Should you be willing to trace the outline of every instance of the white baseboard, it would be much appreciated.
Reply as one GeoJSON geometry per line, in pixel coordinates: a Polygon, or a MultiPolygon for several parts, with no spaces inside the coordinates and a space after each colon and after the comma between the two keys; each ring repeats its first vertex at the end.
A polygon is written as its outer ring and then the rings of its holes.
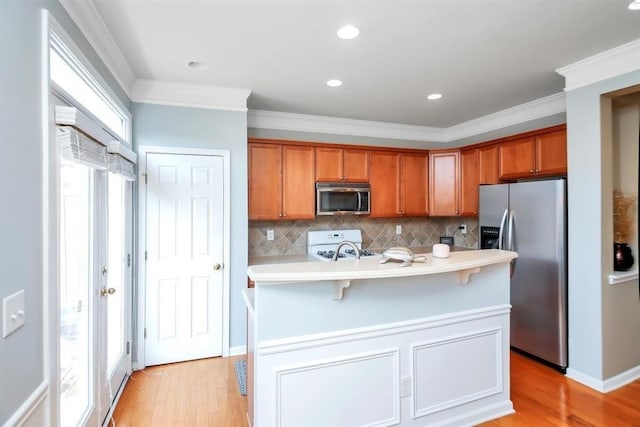
{"type": "Polygon", "coordinates": [[[230,347],[229,352],[229,356],[235,356],[242,355],[246,354],[246,345],[240,345],[242,346],[238,346],[230,347]]]}
{"type": "Polygon", "coordinates": [[[49,388],[48,383],[43,381],[23,403],[18,409],[5,423],[3,427],[36,427],[49,425],[47,417],[48,415],[44,407],[46,405],[49,388]]]}
{"type": "Polygon", "coordinates": [[[624,386],[640,378],[640,365],[605,380],[597,379],[571,368],[567,368],[566,376],[571,379],[581,383],[589,387],[602,393],[607,393],[624,386]]]}

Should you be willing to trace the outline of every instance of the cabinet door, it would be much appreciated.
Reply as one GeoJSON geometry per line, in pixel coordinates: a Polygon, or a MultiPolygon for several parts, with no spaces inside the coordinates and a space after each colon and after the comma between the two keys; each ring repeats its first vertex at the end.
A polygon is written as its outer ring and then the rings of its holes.
{"type": "Polygon", "coordinates": [[[567,158],[566,129],[543,134],[536,137],[536,175],[566,175],[567,171],[567,158]]]}
{"type": "Polygon", "coordinates": [[[349,149],[343,149],[343,176],[345,181],[352,182],[369,182],[369,152],[365,150],[349,149]]]}
{"type": "Polygon", "coordinates": [[[279,219],[281,215],[282,197],[282,176],[281,145],[249,143],[248,163],[249,175],[248,179],[249,183],[248,196],[249,219],[255,220],[262,219],[279,219]]]}
{"type": "Polygon", "coordinates": [[[524,177],[529,177],[535,174],[535,137],[528,137],[522,139],[501,143],[499,148],[500,152],[499,168],[500,172],[499,177],[506,180],[524,177]]]}
{"type": "Polygon", "coordinates": [[[401,161],[400,198],[400,211],[403,216],[426,216],[428,208],[427,201],[427,184],[428,156],[419,154],[401,154],[401,161]]]}
{"type": "Polygon", "coordinates": [[[283,178],[282,183],[282,212],[283,218],[290,219],[307,219],[315,217],[315,174],[314,167],[315,163],[314,148],[303,146],[283,146],[282,151],[282,162],[283,166],[282,173],[283,178]]]}
{"type": "Polygon", "coordinates": [[[433,153],[429,155],[430,160],[429,171],[429,214],[432,216],[454,216],[459,214],[459,151],[451,152],[433,153]]]}
{"type": "Polygon", "coordinates": [[[337,182],[342,181],[343,174],[342,161],[342,149],[335,148],[315,147],[316,165],[316,180],[322,182],[337,182]]]}
{"type": "Polygon", "coordinates": [[[498,144],[481,147],[478,150],[479,184],[499,184],[499,167],[498,160],[499,162],[498,144]]]}
{"type": "Polygon", "coordinates": [[[474,149],[461,152],[461,184],[460,189],[461,193],[460,200],[460,216],[477,216],[478,212],[478,195],[479,173],[479,149],[474,149]]]}
{"type": "Polygon", "coordinates": [[[399,164],[400,154],[391,152],[370,152],[370,175],[371,197],[371,217],[396,217],[400,215],[398,207],[399,195],[399,164]]]}

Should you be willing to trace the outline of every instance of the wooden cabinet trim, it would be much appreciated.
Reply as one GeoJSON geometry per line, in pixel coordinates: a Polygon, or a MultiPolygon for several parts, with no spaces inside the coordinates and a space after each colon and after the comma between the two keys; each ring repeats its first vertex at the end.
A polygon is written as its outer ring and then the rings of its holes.
{"type": "Polygon", "coordinates": [[[388,151],[398,152],[427,154],[431,151],[427,149],[418,149],[398,147],[389,147],[349,144],[308,141],[285,140],[262,138],[254,138],[252,137],[247,139],[248,143],[273,144],[285,146],[285,145],[306,146],[328,148],[344,149],[363,150],[373,152],[390,152],[388,151]]]}

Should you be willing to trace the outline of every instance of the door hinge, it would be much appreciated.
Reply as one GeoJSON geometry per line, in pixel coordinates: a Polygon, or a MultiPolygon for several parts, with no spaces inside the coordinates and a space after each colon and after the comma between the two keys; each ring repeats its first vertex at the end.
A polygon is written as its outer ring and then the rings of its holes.
{"type": "Polygon", "coordinates": [[[130,267],[131,265],[131,254],[127,254],[127,266],[130,267]]]}
{"type": "Polygon", "coordinates": [[[148,174],[146,173],[143,174],[144,177],[145,185],[148,183],[148,174]]]}
{"type": "Polygon", "coordinates": [[[126,353],[127,355],[130,354],[130,342],[127,342],[126,345],[126,353]]]}
{"type": "Polygon", "coordinates": [[[144,328],[144,339],[148,338],[147,337],[147,328],[144,328]]]}
{"type": "Polygon", "coordinates": [[[145,252],[145,260],[146,262],[148,258],[148,254],[146,250],[145,252]]]}

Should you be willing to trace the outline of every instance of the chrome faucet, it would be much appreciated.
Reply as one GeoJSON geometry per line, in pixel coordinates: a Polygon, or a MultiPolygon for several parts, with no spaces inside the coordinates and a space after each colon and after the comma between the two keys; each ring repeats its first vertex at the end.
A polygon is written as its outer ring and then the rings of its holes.
{"type": "Polygon", "coordinates": [[[360,259],[360,251],[356,244],[351,241],[346,241],[346,240],[339,243],[336,248],[334,254],[332,258],[332,261],[337,261],[339,256],[339,254],[341,247],[346,245],[351,247],[354,251],[356,259],[360,259]]]}

